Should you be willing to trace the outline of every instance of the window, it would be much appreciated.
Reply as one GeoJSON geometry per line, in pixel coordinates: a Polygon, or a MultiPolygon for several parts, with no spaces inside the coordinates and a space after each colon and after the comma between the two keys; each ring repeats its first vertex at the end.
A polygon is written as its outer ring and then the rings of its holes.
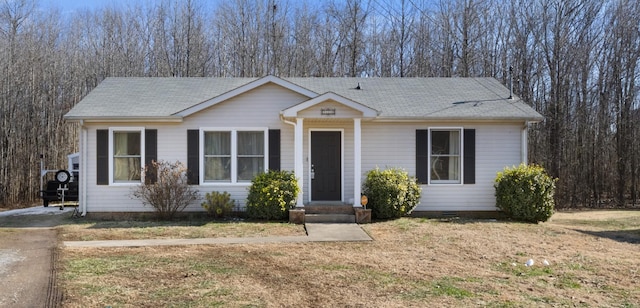
{"type": "Polygon", "coordinates": [[[205,169],[205,176],[204,174],[205,181],[231,181],[231,132],[205,132],[205,145],[204,149],[205,169]]]}
{"type": "Polygon", "coordinates": [[[462,146],[461,129],[431,129],[430,132],[430,182],[434,183],[461,184],[461,152],[462,146]]]}
{"type": "Polygon", "coordinates": [[[111,167],[111,183],[140,183],[142,176],[142,172],[144,157],[144,138],[143,129],[133,128],[124,128],[120,129],[111,129],[110,139],[111,167]]]}
{"type": "Polygon", "coordinates": [[[203,182],[221,182],[228,183],[249,182],[258,174],[266,171],[266,154],[267,135],[265,129],[257,130],[252,129],[248,130],[203,130],[203,182]]]}
{"type": "Polygon", "coordinates": [[[265,170],[265,157],[264,153],[265,143],[264,132],[258,132],[249,131],[245,132],[237,132],[238,148],[237,164],[238,168],[238,181],[250,181],[257,175],[265,170]]]}

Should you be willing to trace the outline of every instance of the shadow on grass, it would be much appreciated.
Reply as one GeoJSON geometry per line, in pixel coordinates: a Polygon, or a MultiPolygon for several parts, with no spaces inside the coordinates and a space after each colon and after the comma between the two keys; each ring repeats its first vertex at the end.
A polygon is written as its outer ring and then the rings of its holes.
{"type": "Polygon", "coordinates": [[[123,228],[138,228],[161,227],[200,227],[212,222],[220,223],[219,221],[200,219],[195,220],[191,219],[185,219],[161,220],[156,219],[140,220],[124,220],[120,221],[116,220],[105,220],[85,219],[81,219],[76,222],[78,224],[90,224],[92,225],[86,229],[100,229],[123,228]]]}
{"type": "Polygon", "coordinates": [[[157,218],[152,214],[144,217],[129,218],[115,218],[109,219],[101,218],[81,217],[73,217],[73,207],[65,207],[65,211],[60,211],[58,206],[48,208],[44,213],[37,214],[0,216],[0,228],[52,228],[60,226],[73,225],[90,225],[88,229],[129,228],[162,227],[174,227],[178,226],[189,227],[194,227],[203,226],[210,223],[224,224],[245,221],[250,222],[251,220],[235,217],[215,219],[204,214],[190,214],[175,218],[162,220],[157,218]]]}
{"type": "Polygon", "coordinates": [[[620,242],[627,243],[636,244],[640,244],[640,229],[630,230],[617,230],[595,231],[584,230],[576,229],[572,229],[575,231],[593,236],[604,238],[620,242]]]}
{"type": "Polygon", "coordinates": [[[399,218],[393,218],[385,219],[373,218],[371,223],[374,224],[379,223],[394,222],[402,223],[403,220],[408,221],[419,223],[428,223],[432,222],[445,223],[465,225],[466,224],[489,223],[503,223],[507,222],[511,223],[532,225],[531,223],[518,221],[514,221],[503,218],[481,218],[461,217],[457,216],[451,217],[422,217],[404,216],[399,218]]]}

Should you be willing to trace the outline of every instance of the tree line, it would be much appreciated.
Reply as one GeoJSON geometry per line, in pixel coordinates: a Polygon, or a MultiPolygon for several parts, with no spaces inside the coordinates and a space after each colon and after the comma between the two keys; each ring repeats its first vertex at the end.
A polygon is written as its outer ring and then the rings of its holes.
{"type": "Polygon", "coordinates": [[[68,12],[31,0],[0,0],[0,204],[31,204],[38,198],[40,153],[45,153],[48,167],[66,166],[66,155],[77,150],[77,126],[63,122],[62,116],[106,77],[258,77],[270,74],[283,77],[327,77],[346,76],[381,77],[494,77],[506,85],[513,83],[514,92],[546,117],[544,121],[531,126],[529,160],[545,167],[552,176],[559,178],[557,196],[559,205],[598,207],[637,204],[640,172],[640,107],[638,79],[640,75],[640,2],[631,0],[332,0],[313,1],[275,0],[238,0],[214,2],[203,0],[165,0],[68,12]]]}

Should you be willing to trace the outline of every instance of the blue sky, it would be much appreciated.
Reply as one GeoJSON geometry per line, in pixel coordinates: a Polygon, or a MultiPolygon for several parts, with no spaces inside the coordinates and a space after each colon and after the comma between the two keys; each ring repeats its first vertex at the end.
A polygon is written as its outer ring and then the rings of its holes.
{"type": "MultiPolygon", "coordinates": [[[[126,8],[128,6],[139,4],[154,4],[162,0],[35,0],[39,1],[40,7],[56,7],[60,8],[62,13],[71,13],[75,11],[88,9],[93,10],[108,7],[126,8]]],[[[213,4],[219,2],[219,0],[201,0],[199,2],[205,5],[213,4]]]]}
{"type": "Polygon", "coordinates": [[[92,10],[97,8],[101,8],[107,6],[124,6],[128,3],[143,2],[139,0],[73,0],[41,0],[41,6],[59,7],[63,13],[70,12],[78,10],[82,10],[87,9],[92,10]]]}

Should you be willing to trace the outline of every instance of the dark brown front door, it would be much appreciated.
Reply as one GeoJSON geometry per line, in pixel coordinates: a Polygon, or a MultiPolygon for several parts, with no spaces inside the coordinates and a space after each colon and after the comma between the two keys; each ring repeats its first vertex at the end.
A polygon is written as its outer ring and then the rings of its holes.
{"type": "Polygon", "coordinates": [[[312,162],[311,196],[314,201],[341,201],[341,132],[337,131],[311,131],[311,158],[312,162]]]}

